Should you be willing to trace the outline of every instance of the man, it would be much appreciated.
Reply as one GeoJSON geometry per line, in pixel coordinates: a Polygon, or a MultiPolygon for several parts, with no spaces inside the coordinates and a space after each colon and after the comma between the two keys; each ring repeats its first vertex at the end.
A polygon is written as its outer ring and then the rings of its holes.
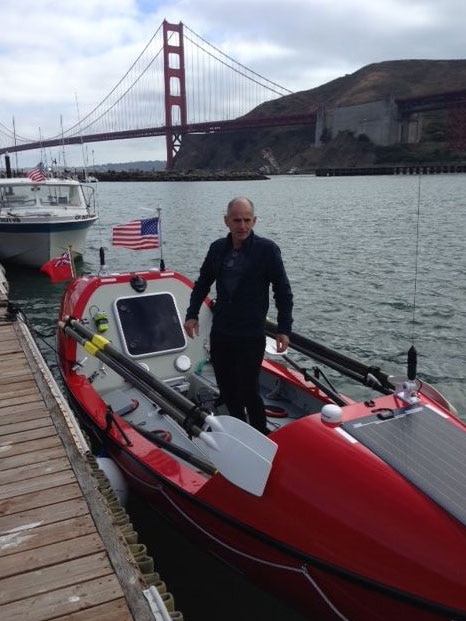
{"type": "Polygon", "coordinates": [[[201,267],[199,277],[193,288],[184,326],[190,339],[199,334],[198,314],[202,303],[215,280],[217,293],[213,311],[213,318],[210,339],[210,355],[221,397],[231,415],[243,420],[249,420],[250,424],[264,434],[268,434],[264,404],[259,393],[259,373],[265,349],[265,325],[269,304],[269,291],[272,286],[277,313],[278,332],[276,336],[277,352],[283,352],[288,347],[292,324],[293,296],[278,245],[271,240],[257,236],[253,230],[256,220],[253,202],[243,196],[230,201],[224,220],[230,232],[227,236],[212,243],[201,267]]]}

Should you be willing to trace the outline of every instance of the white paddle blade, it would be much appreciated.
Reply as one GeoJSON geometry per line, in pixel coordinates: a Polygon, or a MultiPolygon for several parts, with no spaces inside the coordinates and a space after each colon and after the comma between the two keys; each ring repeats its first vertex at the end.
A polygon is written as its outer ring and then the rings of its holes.
{"type": "Polygon", "coordinates": [[[277,450],[277,444],[247,423],[235,417],[227,415],[208,415],[204,422],[214,430],[230,434],[235,437],[267,460],[272,461],[277,450]]]}
{"type": "Polygon", "coordinates": [[[287,353],[288,349],[282,352],[278,352],[277,349],[276,339],[273,338],[269,336],[266,336],[266,341],[265,354],[273,357],[274,356],[282,356],[287,353]]]}
{"type": "Polygon", "coordinates": [[[210,460],[221,474],[233,484],[256,496],[262,496],[272,467],[272,463],[233,436],[222,432],[210,431],[212,432],[201,432],[198,437],[193,439],[200,449],[210,460]]]}

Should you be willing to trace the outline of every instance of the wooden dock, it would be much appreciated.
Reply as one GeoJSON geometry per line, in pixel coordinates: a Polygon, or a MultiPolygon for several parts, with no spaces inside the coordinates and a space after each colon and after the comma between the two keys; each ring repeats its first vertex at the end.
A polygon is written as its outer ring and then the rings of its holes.
{"type": "Polygon", "coordinates": [[[182,619],[182,615],[162,605],[162,616],[157,613],[158,606],[166,600],[153,585],[148,587],[127,542],[115,524],[115,518],[99,488],[88,458],[87,444],[25,324],[8,311],[7,292],[0,282],[0,619],[7,621],[49,621],[151,621],[170,618],[182,619]]]}

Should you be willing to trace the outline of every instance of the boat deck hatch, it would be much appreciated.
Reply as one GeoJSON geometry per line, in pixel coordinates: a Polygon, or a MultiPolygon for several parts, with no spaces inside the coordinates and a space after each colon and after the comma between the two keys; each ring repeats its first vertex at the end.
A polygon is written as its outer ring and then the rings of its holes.
{"type": "Polygon", "coordinates": [[[179,351],[186,347],[186,340],[180,316],[173,295],[167,292],[119,298],[114,302],[116,315],[126,353],[133,356],[151,355],[179,351]]]}
{"type": "Polygon", "coordinates": [[[352,436],[391,466],[413,484],[466,526],[466,470],[464,460],[466,453],[466,434],[445,417],[428,407],[415,405],[395,410],[384,410],[366,417],[344,423],[342,427],[352,436]]]}

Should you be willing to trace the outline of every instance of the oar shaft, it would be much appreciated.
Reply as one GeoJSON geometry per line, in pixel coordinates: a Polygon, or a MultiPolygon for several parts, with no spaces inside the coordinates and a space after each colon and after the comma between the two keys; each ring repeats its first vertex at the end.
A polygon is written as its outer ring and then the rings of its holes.
{"type": "MultiPolygon", "coordinates": [[[[166,399],[168,399],[187,416],[193,416],[193,403],[180,393],[157,378],[128,356],[121,352],[111,345],[110,341],[101,335],[93,332],[88,328],[75,319],[69,319],[68,323],[76,333],[88,340],[98,349],[104,352],[110,358],[121,364],[135,376],[166,399]]],[[[209,412],[205,412],[198,408],[195,413],[203,420],[208,416],[209,412]]]]}
{"type": "Polygon", "coordinates": [[[148,397],[152,402],[158,405],[170,416],[182,425],[186,431],[200,440],[203,445],[200,450],[206,453],[219,473],[234,484],[257,496],[261,496],[264,491],[271,469],[277,445],[268,439],[274,449],[270,459],[259,453],[254,448],[255,434],[260,433],[247,425],[247,429],[254,444],[251,448],[251,443],[243,440],[224,432],[219,432],[212,429],[208,434],[190,422],[190,417],[185,415],[174,405],[146,384],[142,379],[138,377],[123,363],[110,356],[85,337],[80,334],[69,325],[60,322],[59,326],[66,334],[82,345],[87,352],[99,359],[148,397]]]}
{"type": "Polygon", "coordinates": [[[192,453],[183,449],[175,444],[166,441],[158,437],[157,433],[146,430],[141,427],[134,427],[136,431],[159,447],[175,455],[184,459],[184,460],[200,469],[207,474],[212,475],[216,473],[216,470],[211,463],[204,460],[196,456],[192,453]]]}
{"type": "MultiPolygon", "coordinates": [[[[150,387],[142,380],[136,376],[122,364],[112,358],[93,344],[92,342],[78,333],[74,328],[65,325],[63,328],[66,334],[78,342],[87,352],[101,360],[105,364],[137,388],[154,403],[160,407],[177,421],[182,426],[186,425],[187,417],[178,408],[150,387]]],[[[189,426],[189,433],[197,436],[201,433],[201,429],[194,425],[189,426]]]]}
{"type": "MultiPolygon", "coordinates": [[[[290,336],[290,347],[295,350],[329,367],[354,380],[366,385],[368,376],[373,375],[380,383],[379,387],[371,384],[371,387],[385,394],[389,394],[393,393],[393,387],[390,382],[390,376],[377,368],[366,365],[357,360],[340,353],[293,331],[290,336]]],[[[267,319],[266,326],[266,335],[275,336],[277,332],[277,324],[267,319]]]]}

